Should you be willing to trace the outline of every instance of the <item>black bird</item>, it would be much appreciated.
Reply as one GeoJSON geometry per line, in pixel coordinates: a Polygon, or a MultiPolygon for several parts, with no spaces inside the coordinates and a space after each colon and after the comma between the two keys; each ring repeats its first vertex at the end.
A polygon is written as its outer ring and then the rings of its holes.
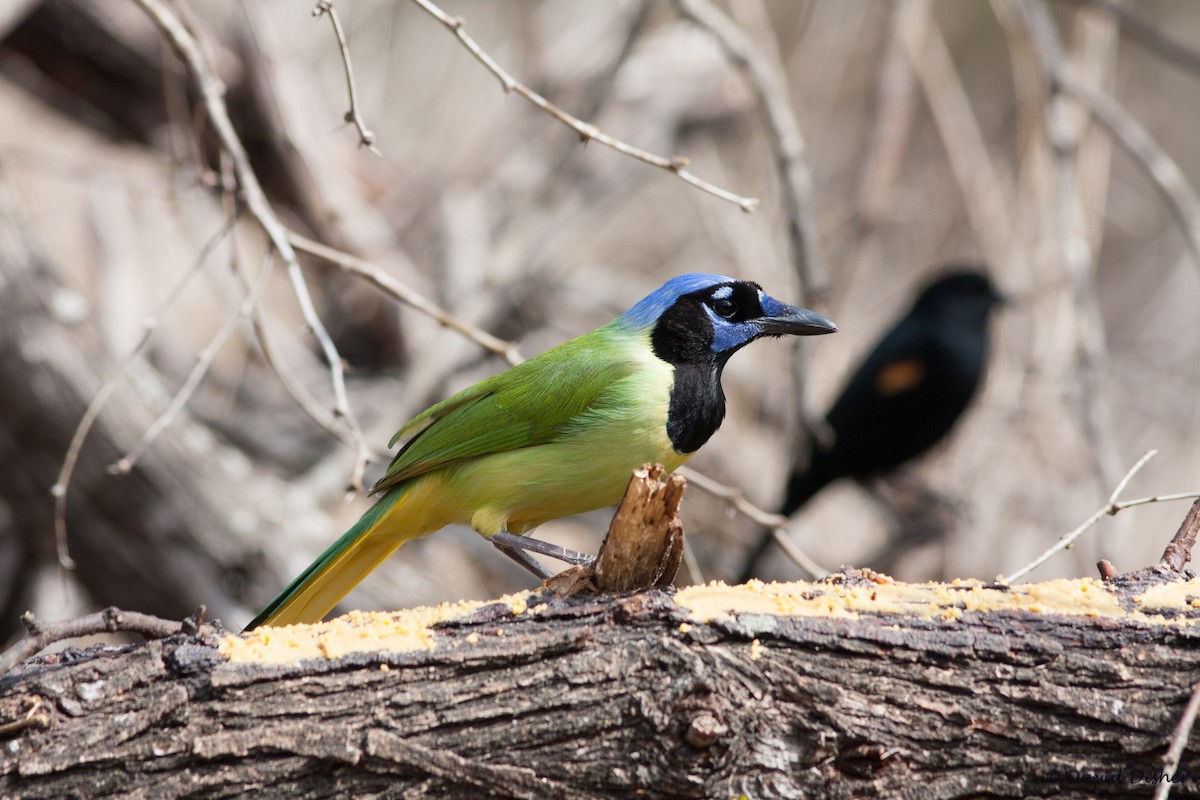
{"type": "MultiPolygon", "coordinates": [[[[806,458],[797,462],[788,481],[786,497],[779,513],[789,517],[829,483],[847,476],[861,481],[889,472],[929,450],[945,436],[966,409],[977,390],[986,366],[988,347],[987,323],[992,309],[1005,301],[985,273],[976,268],[958,267],[944,273],[924,288],[907,314],[897,322],[859,366],[825,418],[832,439],[823,446],[815,436],[806,458]]],[[[770,530],[763,532],[743,567],[740,582],[753,578],[758,562],[774,540],[770,530]]]]}

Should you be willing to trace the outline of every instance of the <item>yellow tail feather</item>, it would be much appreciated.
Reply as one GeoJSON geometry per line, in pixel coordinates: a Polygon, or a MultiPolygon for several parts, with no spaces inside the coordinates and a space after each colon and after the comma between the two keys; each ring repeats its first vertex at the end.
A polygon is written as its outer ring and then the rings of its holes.
{"type": "Polygon", "coordinates": [[[394,489],[383,497],[266,607],[244,630],[248,631],[263,625],[277,626],[318,622],[352,589],[403,543],[436,530],[453,521],[453,514],[447,514],[440,481],[426,479],[394,489]]]}

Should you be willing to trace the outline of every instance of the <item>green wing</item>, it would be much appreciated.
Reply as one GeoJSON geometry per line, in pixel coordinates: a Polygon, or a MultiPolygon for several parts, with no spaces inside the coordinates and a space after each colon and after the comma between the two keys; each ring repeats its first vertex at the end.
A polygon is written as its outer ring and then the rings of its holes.
{"type": "Polygon", "coordinates": [[[411,436],[393,460],[385,476],[373,487],[373,492],[383,492],[417,475],[472,458],[547,443],[559,437],[577,417],[604,401],[604,391],[637,369],[636,357],[630,357],[629,344],[605,327],[564,344],[472,386],[419,414],[397,432],[390,444],[411,436]]]}

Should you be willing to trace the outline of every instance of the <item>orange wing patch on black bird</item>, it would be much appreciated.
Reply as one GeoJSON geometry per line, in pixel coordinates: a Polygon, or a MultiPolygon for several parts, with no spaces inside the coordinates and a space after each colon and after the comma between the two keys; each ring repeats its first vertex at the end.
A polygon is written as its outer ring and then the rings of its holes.
{"type": "Polygon", "coordinates": [[[876,389],[883,395],[893,395],[909,390],[918,384],[924,379],[926,372],[926,367],[923,361],[918,358],[910,358],[893,362],[883,367],[878,373],[875,380],[876,389]]]}

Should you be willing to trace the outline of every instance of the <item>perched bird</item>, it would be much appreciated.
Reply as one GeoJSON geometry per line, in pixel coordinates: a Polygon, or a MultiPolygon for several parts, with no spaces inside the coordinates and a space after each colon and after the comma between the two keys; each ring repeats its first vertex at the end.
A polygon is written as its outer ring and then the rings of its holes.
{"type": "MultiPolygon", "coordinates": [[[[942,275],[924,288],[907,314],[895,324],[853,374],[825,418],[831,436],[824,444],[814,437],[806,458],[797,462],[789,478],[781,515],[790,516],[829,483],[844,477],[864,480],[889,472],[929,450],[948,433],[969,404],[981,382],[987,360],[989,315],[1004,300],[984,272],[971,268],[957,268],[942,275]]],[[[744,582],[754,576],[759,561],[774,540],[770,530],[763,532],[745,562],[739,579],[744,582]]]]}
{"type": "Polygon", "coordinates": [[[674,470],[710,438],[724,418],[725,402],[720,380],[725,363],[738,349],[763,336],[830,333],[837,328],[820,314],[771,299],[757,284],[719,276],[693,273],[675,277],[609,324],[480,382],[421,413],[401,428],[390,444],[406,439],[383,478],[372,489],[382,497],[246,627],[318,621],[352,588],[403,543],[454,523],[467,523],[541,578],[549,573],[524,551],[553,554],[562,548],[519,535],[546,521],[618,502],[633,470],[650,461],[674,470]]]}

